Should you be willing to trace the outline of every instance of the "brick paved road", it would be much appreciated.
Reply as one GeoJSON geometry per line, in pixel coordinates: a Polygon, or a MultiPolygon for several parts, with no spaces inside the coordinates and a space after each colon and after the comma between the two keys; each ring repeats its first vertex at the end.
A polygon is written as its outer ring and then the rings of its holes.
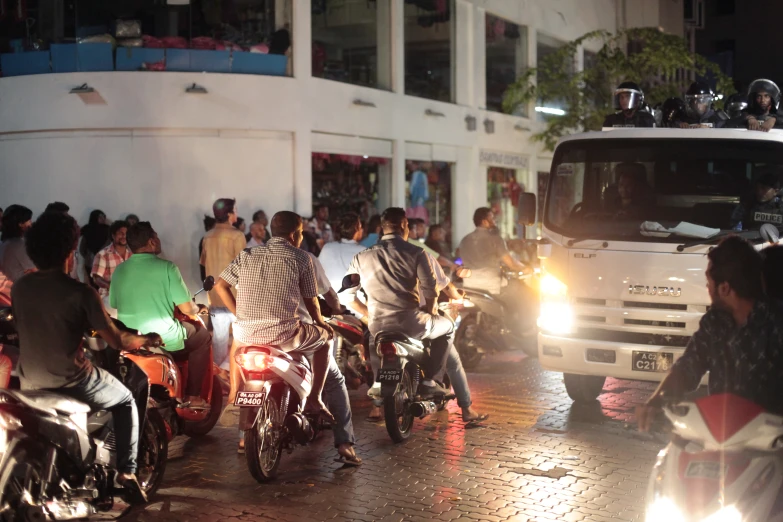
{"type": "Polygon", "coordinates": [[[576,407],[567,399],[560,375],[540,371],[536,361],[512,353],[483,361],[478,373],[469,374],[476,407],[492,414],[484,426],[466,430],[455,405],[425,421],[418,421],[410,440],[398,446],[391,442],[382,423],[375,424],[364,421],[370,405],[364,390],[351,394],[359,445],[356,450],[364,460],[363,467],[343,469],[333,461],[335,454],[328,431],[315,445],[284,456],[276,483],[258,485],[247,472],[244,456],[236,455],[236,430],[217,428],[205,439],[186,441],[183,457],[170,461],[163,487],[154,501],[142,510],[134,510],[123,521],[244,521],[283,520],[430,521],[434,520],[595,521],[641,520],[646,482],[656,453],[667,441],[662,431],[654,435],[639,434],[631,423],[633,407],[651,392],[652,384],[609,380],[598,404],[576,407]]]}

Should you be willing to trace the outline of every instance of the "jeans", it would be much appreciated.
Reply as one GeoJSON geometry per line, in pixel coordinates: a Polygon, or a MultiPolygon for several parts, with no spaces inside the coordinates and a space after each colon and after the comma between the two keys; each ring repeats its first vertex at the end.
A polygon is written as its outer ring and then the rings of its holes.
{"type": "Polygon", "coordinates": [[[185,391],[185,395],[196,397],[201,395],[203,380],[205,375],[210,369],[209,351],[211,339],[209,331],[205,328],[199,328],[187,322],[182,323],[186,333],[185,346],[183,350],[171,352],[175,359],[180,360],[186,358],[188,362],[188,380],[185,391]]]}
{"type": "MultiPolygon", "coordinates": [[[[457,349],[453,345],[449,351],[446,366],[446,372],[448,373],[454,392],[456,396],[458,405],[463,409],[470,407],[472,404],[472,400],[466,374],[462,365],[457,349]]],[[[438,380],[442,380],[442,373],[438,380]]]]}
{"type": "Polygon", "coordinates": [[[333,354],[331,354],[327,370],[326,379],[322,396],[324,401],[332,414],[335,418],[335,423],[332,428],[335,447],[345,443],[355,444],[355,436],[352,421],[352,415],[347,388],[346,389],[345,380],[337,364],[333,354]]]}
{"type": "Polygon", "coordinates": [[[229,369],[229,364],[228,360],[229,354],[231,325],[237,318],[225,307],[212,307],[210,310],[213,333],[213,359],[214,363],[224,369],[229,369]]]}
{"type": "Polygon", "coordinates": [[[448,357],[453,348],[453,342],[455,333],[454,324],[451,320],[443,316],[437,315],[431,317],[431,321],[428,325],[428,329],[421,339],[430,339],[429,357],[425,362],[423,369],[425,375],[425,379],[434,379],[436,376],[441,375],[446,367],[448,357]]]}
{"type": "Polygon", "coordinates": [[[137,406],[129,389],[112,375],[102,368],[92,367],[90,372],[82,379],[65,387],[50,390],[59,394],[66,395],[87,404],[94,410],[110,410],[113,417],[115,438],[117,447],[117,468],[120,473],[136,473],[139,433],[139,423],[137,406]]]}

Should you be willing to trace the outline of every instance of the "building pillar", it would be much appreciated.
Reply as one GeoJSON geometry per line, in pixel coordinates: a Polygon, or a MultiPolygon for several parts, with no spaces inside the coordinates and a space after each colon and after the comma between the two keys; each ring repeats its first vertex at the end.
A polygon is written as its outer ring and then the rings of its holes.
{"type": "Polygon", "coordinates": [[[293,4],[293,21],[292,44],[293,66],[293,76],[301,81],[312,76],[312,35],[311,0],[292,0],[293,4]]]}
{"type": "Polygon", "coordinates": [[[310,129],[301,129],[294,132],[293,141],[293,166],[294,202],[293,200],[294,211],[306,218],[310,217],[313,214],[312,203],[312,135],[310,129]]]}
{"type": "Polygon", "coordinates": [[[402,138],[393,140],[391,170],[391,206],[405,208],[405,164],[406,160],[405,155],[405,142],[402,138]]]}

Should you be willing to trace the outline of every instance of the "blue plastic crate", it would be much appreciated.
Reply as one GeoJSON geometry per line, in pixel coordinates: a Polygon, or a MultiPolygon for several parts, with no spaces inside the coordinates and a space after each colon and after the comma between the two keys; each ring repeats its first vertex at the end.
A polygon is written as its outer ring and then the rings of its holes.
{"type": "Polygon", "coordinates": [[[77,47],[78,44],[51,44],[50,48],[52,65],[52,72],[56,73],[77,72],[78,68],[77,47]]]}
{"type": "Polygon", "coordinates": [[[229,73],[231,69],[231,51],[203,50],[191,50],[190,59],[190,71],[197,72],[229,73]]]}
{"type": "Polygon", "coordinates": [[[191,51],[187,49],[165,49],[166,67],[166,71],[183,72],[190,72],[190,55],[191,51]]]}
{"type": "Polygon", "coordinates": [[[237,74],[277,75],[282,76],[286,76],[287,58],[285,55],[275,55],[256,53],[234,51],[232,54],[232,61],[231,72],[237,74]]]}
{"type": "Polygon", "coordinates": [[[14,53],[4,54],[0,55],[0,66],[4,77],[44,74],[51,72],[50,65],[50,55],[49,51],[33,51],[35,52],[14,53]]]}
{"type": "Polygon", "coordinates": [[[81,43],[77,45],[78,71],[83,72],[114,71],[114,62],[111,43],[81,43]]]}
{"type": "Polygon", "coordinates": [[[165,54],[164,49],[146,48],[118,47],[116,51],[116,71],[133,71],[142,70],[142,63],[155,63],[164,60],[165,54]]]}

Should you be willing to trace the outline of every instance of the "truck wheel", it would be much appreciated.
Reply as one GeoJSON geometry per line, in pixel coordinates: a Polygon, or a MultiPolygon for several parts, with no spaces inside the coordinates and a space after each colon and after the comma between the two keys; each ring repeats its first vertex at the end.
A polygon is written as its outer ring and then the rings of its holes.
{"type": "Polygon", "coordinates": [[[595,401],[602,392],[606,377],[570,374],[567,373],[563,375],[566,389],[569,396],[574,402],[590,402],[595,401]]]}

